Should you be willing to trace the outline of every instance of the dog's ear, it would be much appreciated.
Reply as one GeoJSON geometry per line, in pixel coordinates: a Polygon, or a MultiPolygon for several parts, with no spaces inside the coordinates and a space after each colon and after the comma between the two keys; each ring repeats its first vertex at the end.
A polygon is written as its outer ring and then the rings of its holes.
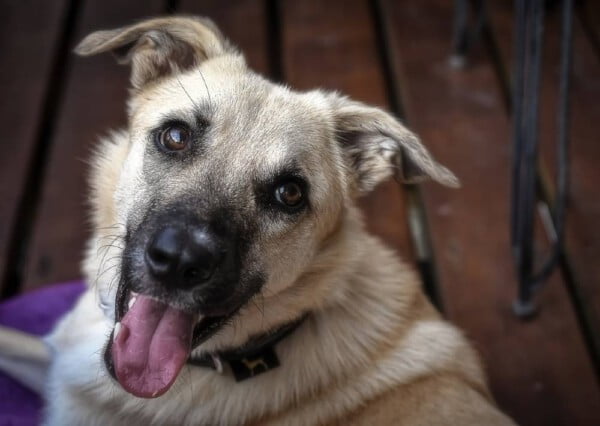
{"type": "Polygon", "coordinates": [[[234,48],[228,43],[214,24],[209,19],[193,17],[167,17],[147,20],[128,26],[116,29],[95,32],[87,36],[75,49],[76,54],[87,56],[109,51],[113,52],[120,63],[131,63],[132,68],[131,77],[131,82],[134,88],[139,89],[148,83],[159,78],[197,65],[203,61],[230,52],[235,52],[234,48]]]}
{"type": "Polygon", "coordinates": [[[418,137],[391,115],[381,109],[335,95],[333,99],[335,125],[337,137],[345,152],[356,178],[356,185],[359,192],[364,193],[370,191],[379,183],[393,174],[397,180],[406,183],[417,183],[431,179],[449,187],[460,187],[459,180],[450,170],[436,162],[428,151],[421,143],[418,137]]]}

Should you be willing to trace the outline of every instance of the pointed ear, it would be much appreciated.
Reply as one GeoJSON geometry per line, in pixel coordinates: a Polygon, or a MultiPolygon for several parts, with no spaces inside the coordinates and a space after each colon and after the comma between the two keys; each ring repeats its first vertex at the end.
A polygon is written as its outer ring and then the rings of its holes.
{"type": "Polygon", "coordinates": [[[212,21],[204,18],[190,17],[166,17],[147,20],[128,26],[117,29],[94,32],[86,37],[75,49],[76,54],[87,56],[109,51],[114,53],[120,63],[131,63],[132,68],[131,77],[132,86],[137,89],[157,79],[192,67],[199,64],[203,61],[227,53],[234,53],[235,49],[227,42],[212,21]]]}
{"type": "Polygon", "coordinates": [[[391,115],[381,109],[353,101],[347,98],[335,95],[333,99],[336,131],[338,139],[346,154],[350,165],[356,176],[356,184],[359,191],[363,193],[370,191],[379,183],[393,174],[397,180],[406,183],[417,183],[431,179],[448,187],[460,187],[459,180],[450,170],[436,162],[414,133],[410,131],[391,115]]]}

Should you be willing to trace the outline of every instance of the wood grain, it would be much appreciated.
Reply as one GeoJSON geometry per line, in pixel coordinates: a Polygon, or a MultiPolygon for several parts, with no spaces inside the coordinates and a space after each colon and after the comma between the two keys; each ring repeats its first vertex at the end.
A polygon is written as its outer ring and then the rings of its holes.
{"type": "Polygon", "coordinates": [[[492,388],[501,406],[522,425],[591,425],[600,422],[600,391],[569,300],[560,278],[554,275],[541,296],[543,309],[535,320],[527,323],[516,320],[509,309],[516,291],[513,261],[509,247],[509,193],[510,129],[490,62],[473,62],[465,70],[452,70],[448,64],[453,9],[451,2],[436,0],[408,0],[403,2],[384,1],[385,13],[398,48],[401,74],[409,120],[439,159],[457,173],[464,183],[461,190],[453,192],[431,185],[426,185],[425,196],[440,272],[445,307],[449,318],[463,328],[482,354],[489,372],[492,388]]]}
{"type": "Polygon", "coordinates": [[[0,104],[0,127],[3,131],[2,144],[3,154],[0,158],[0,245],[0,279],[4,277],[10,242],[17,223],[17,213],[38,139],[44,112],[44,105],[50,82],[52,68],[58,52],[58,46],[63,29],[63,20],[66,16],[68,2],[64,0],[43,2],[27,1],[1,1],[2,23],[0,28],[0,91],[3,100],[0,104]]]}
{"type": "Polygon", "coordinates": [[[188,14],[205,16],[213,20],[228,39],[241,50],[251,68],[266,75],[269,71],[267,7],[265,0],[204,0],[200,2],[192,0],[181,0],[178,12],[188,14]]]}
{"type": "MultiPolygon", "coordinates": [[[[38,215],[33,231],[33,236],[29,252],[23,289],[31,289],[45,284],[79,278],[81,274],[79,266],[89,229],[86,223],[87,211],[86,205],[88,160],[99,135],[106,134],[110,128],[116,128],[125,124],[125,101],[127,94],[129,71],[127,67],[118,66],[109,54],[91,58],[77,58],[72,55],[70,71],[66,76],[64,102],[60,107],[48,161],[49,165],[44,181],[38,215]]],[[[164,7],[163,0],[144,0],[128,1],[108,0],[84,2],[77,24],[73,45],[92,31],[120,26],[141,18],[161,13],[164,7]]]]}

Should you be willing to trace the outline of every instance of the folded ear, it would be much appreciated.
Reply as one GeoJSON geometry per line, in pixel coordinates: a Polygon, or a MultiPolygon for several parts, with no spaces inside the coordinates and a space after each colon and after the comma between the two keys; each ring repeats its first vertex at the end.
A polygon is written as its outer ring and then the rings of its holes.
{"type": "Polygon", "coordinates": [[[94,32],[86,37],[75,49],[76,54],[87,56],[109,51],[113,52],[120,63],[131,63],[132,68],[131,81],[134,88],[139,89],[148,83],[164,76],[187,69],[199,64],[203,61],[235,50],[224,38],[216,26],[209,19],[193,17],[167,17],[163,18],[155,18],[117,29],[94,32]]]}
{"type": "Polygon", "coordinates": [[[335,123],[337,136],[347,156],[350,165],[355,174],[358,192],[369,192],[380,182],[392,175],[403,183],[417,183],[431,179],[448,187],[460,187],[459,180],[450,170],[436,162],[414,133],[410,131],[391,115],[380,109],[344,98],[336,95],[333,100],[335,123]]]}

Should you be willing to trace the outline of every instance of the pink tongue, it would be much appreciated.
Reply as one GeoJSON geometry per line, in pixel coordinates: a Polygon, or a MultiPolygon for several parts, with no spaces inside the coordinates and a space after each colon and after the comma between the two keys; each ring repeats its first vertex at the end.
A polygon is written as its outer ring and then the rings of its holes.
{"type": "Polygon", "coordinates": [[[124,389],[138,397],[151,398],[160,396],[169,389],[189,356],[194,322],[193,316],[147,296],[138,295],[136,301],[121,321],[121,326],[118,334],[112,346],[112,353],[117,379],[124,389]]]}

